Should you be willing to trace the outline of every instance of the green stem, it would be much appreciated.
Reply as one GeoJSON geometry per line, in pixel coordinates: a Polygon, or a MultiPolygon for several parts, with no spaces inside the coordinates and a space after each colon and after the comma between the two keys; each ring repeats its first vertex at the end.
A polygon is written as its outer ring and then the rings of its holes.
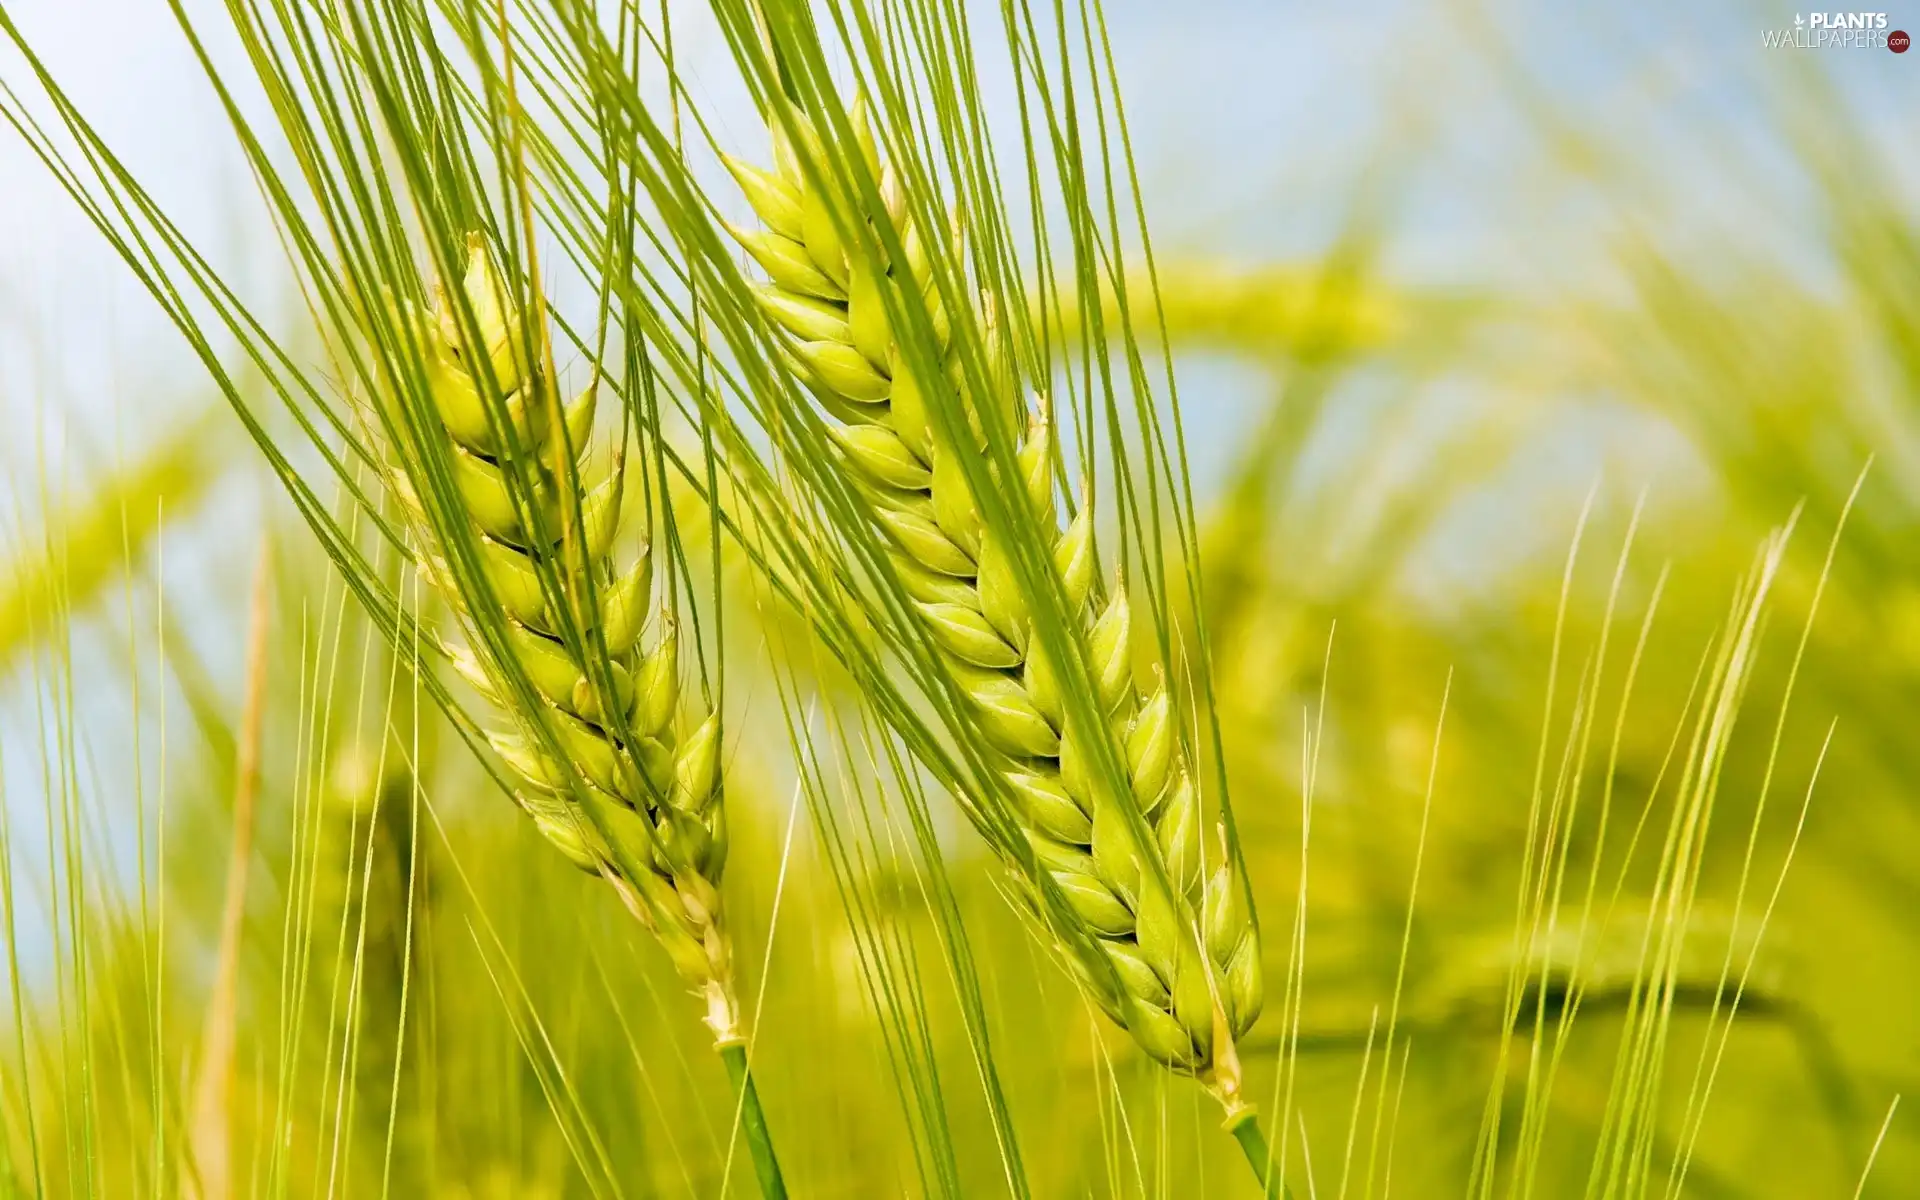
{"type": "Polygon", "coordinates": [[[1268,1200],[1286,1200],[1287,1192],[1278,1172],[1278,1165],[1274,1163],[1267,1143],[1252,1112],[1248,1111],[1233,1127],[1232,1134],[1241,1147],[1256,1177],[1261,1183],[1263,1196],[1268,1200]]]}
{"type": "Polygon", "coordinates": [[[728,1042],[719,1047],[721,1056],[726,1065],[730,1079],[738,1096],[740,1124],[744,1132],[763,1196],[767,1200],[786,1200],[787,1192],[755,1086],[748,1067],[745,1045],[737,1042],[728,1042]]]}

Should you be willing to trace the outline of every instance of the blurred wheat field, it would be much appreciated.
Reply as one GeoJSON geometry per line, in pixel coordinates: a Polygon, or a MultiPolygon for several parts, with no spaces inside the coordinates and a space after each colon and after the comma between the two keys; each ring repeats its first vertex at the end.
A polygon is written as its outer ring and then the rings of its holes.
{"type": "MultiPolygon", "coordinates": [[[[1892,54],[1760,51],[1776,16],[1734,7],[1674,20],[1699,40],[1644,41],[1630,14],[1374,9],[1335,19],[1231,3],[1010,13],[1087,35],[1051,53],[1126,97],[1129,149],[1061,151],[1035,130],[1074,119],[1016,110],[999,6],[852,2],[811,6],[825,41],[853,13],[972,30],[1001,147],[1139,171],[1153,258],[1058,245],[1053,267],[1103,260],[1111,276],[1013,279],[1063,395],[1164,352],[1178,380],[1182,426],[1172,482],[1197,497],[1187,593],[1178,511],[1101,531],[1173,561],[1161,647],[1135,637],[1132,665],[1211,663],[1190,720],[1214,731],[1259,926],[1266,1009],[1237,1050],[1289,1196],[1905,1196],[1920,1188],[1920,507],[1920,238],[1910,154],[1920,104],[1892,54]],[[1396,31],[1399,68],[1357,65],[1396,31]],[[1240,80],[1204,105],[1204,63],[1240,80]]],[[[24,1196],[749,1196],[763,1193],[740,1099],[659,941],[519,817],[421,644],[457,616],[383,533],[375,470],[334,472],[276,400],[280,365],[251,362],[241,334],[209,341],[237,393],[217,396],[173,342],[136,322],[63,345],[70,283],[22,252],[5,284],[0,595],[0,844],[9,982],[0,1042],[0,1190],[24,1196]],[[290,448],[278,482],[260,449],[290,448]]],[[[725,436],[687,415],[652,443],[692,470],[622,500],[633,523],[675,513],[655,543],[685,593],[726,726],[726,903],[757,1091],[794,1196],[1261,1196],[1206,1091],[1116,1029],[1037,925],[1003,861],[870,690],[766,556],[778,537],[748,475],[700,478],[725,436]]],[[[184,183],[134,136],[127,157],[315,381],[351,376],[270,224],[233,218],[263,202],[242,158],[184,183]]],[[[684,52],[691,87],[653,97],[760,151],[754,107],[722,82],[729,47],[702,14],[762,7],[724,3],[597,7],[638,61],[684,52]]],[[[8,120],[56,120],[30,50],[113,125],[116,101],[66,23],[31,5],[0,7],[8,120]]],[[[614,301],[590,279],[563,185],[540,193],[538,248],[556,308],[588,332],[614,301]]],[[[222,7],[186,5],[218,72],[252,80],[222,7]]],[[[1098,432],[1064,419],[1062,481],[1098,479],[1098,432]]],[[[593,339],[571,329],[549,352],[575,385],[602,377],[593,339]]],[[[206,91],[178,117],[192,143],[225,143],[234,130],[206,91]]],[[[724,316],[698,329],[699,370],[730,371],[724,316]]],[[[22,186],[20,239],[67,197],[22,186]]],[[[606,95],[538,100],[541,113],[611,112],[606,95]]],[[[610,152],[582,143],[553,154],[549,180],[610,152]]],[[[435,20],[508,21],[508,7],[443,5],[435,20]]],[[[828,545],[830,508],[798,508],[794,527],[828,545]]],[[[594,10],[527,2],[512,20],[594,10]]]]}

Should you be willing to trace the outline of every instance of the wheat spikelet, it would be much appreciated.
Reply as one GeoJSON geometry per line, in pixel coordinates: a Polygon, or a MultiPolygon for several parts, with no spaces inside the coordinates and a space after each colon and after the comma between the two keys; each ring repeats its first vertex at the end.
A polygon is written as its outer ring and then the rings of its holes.
{"type": "Polygon", "coordinates": [[[1236,1070],[1230,1043],[1250,1028],[1263,1002],[1257,939],[1243,884],[1225,862],[1203,877],[1204,810],[1173,724],[1177,717],[1158,668],[1136,678],[1125,580],[1097,597],[1090,505],[1062,528],[1057,516],[1050,426],[1037,406],[1017,442],[1016,510],[1048,544],[1106,725],[1086,730],[1069,721],[1056,672],[1032,632],[1033,597],[984,522],[959,459],[984,448],[986,424],[1018,413],[1016,383],[995,335],[990,297],[967,328],[979,331],[992,392],[970,396],[951,343],[963,325],[946,314],[928,255],[949,252],[963,262],[955,232],[925,230],[909,219],[898,173],[881,161],[863,99],[849,113],[858,149],[846,159],[869,172],[885,213],[870,213],[836,191],[818,132],[796,113],[791,142],[773,121],[776,167],[768,172],[728,157],[727,164],[763,227],[730,231],[769,278],[755,294],[790,351],[788,366],[839,422],[830,429],[842,466],[859,484],[874,520],[890,538],[893,563],[970,707],[976,730],[993,750],[1033,858],[1056,886],[1081,929],[1059,939],[1101,1005],[1159,1061],[1192,1071],[1236,1070]],[[944,357],[943,379],[916,379],[890,326],[883,288],[923,305],[944,357]],[[885,216],[905,251],[901,262],[876,258],[842,231],[885,216]],[[952,444],[937,433],[928,411],[936,387],[959,397],[970,444],[952,444]],[[1130,780],[1127,795],[1113,795],[1093,763],[1098,738],[1109,738],[1130,780]],[[1122,805],[1134,806],[1152,837],[1141,847],[1122,805]],[[1092,946],[1105,962],[1082,960],[1092,946]]]}
{"type": "Polygon", "coordinates": [[[606,878],[707,1001],[707,1022],[723,1046],[741,1039],[728,936],[718,888],[727,852],[717,712],[699,720],[683,711],[678,639],[671,615],[649,622],[654,566],[647,545],[626,569],[616,569],[614,547],[622,519],[623,455],[616,449],[609,477],[590,490],[579,482],[578,466],[593,428],[595,385],[561,410],[539,370],[527,367],[529,334],[479,235],[472,236],[459,303],[436,287],[429,311],[402,311],[423,356],[425,379],[457,498],[454,517],[471,523],[463,538],[439,530],[408,473],[391,472],[391,489],[414,520],[421,573],[437,584],[468,630],[467,645],[447,648],[453,665],[512,725],[487,738],[516,781],[515,798],[544,836],[578,867],[606,878]],[[475,547],[478,569],[505,618],[490,641],[477,618],[479,580],[450,562],[460,545],[475,547]]]}

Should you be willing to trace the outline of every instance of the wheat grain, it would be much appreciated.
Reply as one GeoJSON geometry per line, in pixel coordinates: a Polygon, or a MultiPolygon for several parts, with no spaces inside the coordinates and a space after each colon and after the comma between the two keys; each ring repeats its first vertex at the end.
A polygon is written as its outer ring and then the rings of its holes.
{"type": "Polygon", "coordinates": [[[1242,882],[1223,861],[1203,879],[1201,798],[1174,731],[1172,701],[1157,669],[1135,673],[1126,580],[1096,597],[1091,513],[1086,505],[1062,530],[1056,511],[1051,430],[1036,406],[1017,445],[1019,513],[1048,544],[1107,726],[1083,730],[1068,718],[1055,671],[1031,631],[1035,602],[983,520],[959,456],[982,452],[985,424],[1017,410],[1012,370],[997,348],[991,303],[966,327],[947,318],[927,255],[941,249],[908,215],[898,174],[880,163],[866,105],[857,99],[849,115],[859,154],[901,242],[903,261],[887,262],[841,235],[834,214],[879,221],[831,188],[831,167],[814,127],[793,113],[797,149],[773,125],[777,166],[769,172],[728,157],[726,162],[764,228],[730,230],[769,279],[755,290],[762,311],[784,334],[791,369],[841,422],[831,431],[843,468],[858,482],[874,520],[892,540],[892,562],[970,706],[974,729],[994,751],[1033,859],[1057,887],[1085,936],[1060,937],[1064,949],[1098,946],[1105,963],[1075,961],[1098,1002],[1162,1063],[1203,1073],[1233,1063],[1230,1042],[1250,1028],[1263,1002],[1258,945],[1242,882]],[[945,360],[941,379],[915,379],[890,327],[883,287],[924,306],[945,360]],[[993,393],[969,396],[950,341],[963,326],[980,335],[993,393]],[[928,419],[933,387],[960,401],[972,444],[950,444],[928,419]],[[1130,794],[1113,796],[1089,759],[1104,736],[1127,767],[1130,794]],[[1140,846],[1122,804],[1135,805],[1152,840],[1140,846]],[[801,154],[811,158],[816,187],[800,164],[801,154]],[[1147,877],[1156,873],[1171,884],[1171,896],[1147,877]]]}
{"type": "Polygon", "coordinates": [[[514,798],[544,836],[576,865],[609,881],[706,1001],[706,1021],[722,1047],[743,1039],[733,981],[732,954],[718,888],[727,853],[718,716],[689,714],[679,677],[680,642],[670,614],[649,622],[654,567],[648,545],[624,571],[615,568],[614,547],[622,521],[623,455],[616,449],[608,478],[590,490],[579,483],[578,467],[592,431],[596,388],[589,386],[552,421],[554,399],[540,370],[527,368],[529,333],[479,234],[472,236],[459,303],[436,287],[427,312],[402,306],[402,317],[417,341],[458,504],[443,520],[465,520],[471,528],[454,532],[437,523],[410,471],[391,471],[390,487],[414,522],[421,573],[437,584],[468,630],[467,645],[447,647],[453,665],[511,724],[487,738],[517,782],[514,798]],[[494,642],[481,635],[480,578],[457,571],[451,561],[460,545],[474,546],[480,575],[505,617],[494,642]],[[483,353],[470,352],[460,316],[469,317],[483,353]]]}

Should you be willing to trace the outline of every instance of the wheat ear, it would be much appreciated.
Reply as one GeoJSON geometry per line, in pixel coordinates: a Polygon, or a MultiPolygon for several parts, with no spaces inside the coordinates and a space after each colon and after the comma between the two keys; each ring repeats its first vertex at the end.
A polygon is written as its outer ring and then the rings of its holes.
{"type": "Polygon", "coordinates": [[[1157,668],[1141,679],[1134,670],[1125,580],[1098,602],[1090,505],[1061,529],[1056,510],[1050,426],[1036,408],[1017,446],[1019,510],[1047,543],[1106,725],[1086,730],[1069,721],[1059,680],[1031,627],[1036,602],[983,520],[958,456],[982,453],[985,423],[1017,410],[1012,372],[996,348],[990,305],[970,326],[981,333],[997,395],[969,397],[954,360],[952,331],[929,265],[930,233],[909,220],[898,173],[881,164],[865,102],[856,99],[849,121],[886,213],[866,213],[826,185],[831,169],[814,128],[795,113],[791,141],[774,125],[776,166],[770,171],[726,160],[763,227],[730,230],[769,279],[755,290],[762,310],[786,335],[790,368],[838,421],[829,428],[843,467],[859,484],[874,520],[890,538],[893,564],[964,695],[978,733],[993,750],[1033,858],[1058,889],[1084,936],[1062,937],[1063,949],[1096,946],[1107,962],[1079,967],[1095,999],[1158,1061],[1200,1074],[1237,1070],[1230,1043],[1252,1026],[1263,1000],[1256,928],[1228,855],[1203,879],[1203,818],[1199,795],[1175,731],[1173,702],[1157,668]],[[883,287],[923,304],[948,366],[941,379],[915,379],[891,330],[883,287]],[[969,444],[950,444],[928,417],[935,387],[961,398],[969,444]],[[905,255],[893,263],[868,252],[880,239],[843,237],[849,212],[860,222],[891,220],[905,255]],[[1093,739],[1108,737],[1128,770],[1129,794],[1112,796],[1095,764],[1093,739]],[[1121,805],[1133,805],[1152,837],[1141,846],[1121,805]],[[1148,880],[1157,871],[1173,894],[1148,880]],[[799,161],[810,158],[816,187],[799,161]]]}
{"type": "Polygon", "coordinates": [[[458,304],[436,286],[427,310],[401,306],[420,354],[454,497],[450,515],[469,527],[453,533],[436,524],[412,477],[396,470],[389,481],[419,534],[415,556],[423,574],[437,585],[467,631],[467,645],[447,648],[452,664],[512,726],[486,735],[515,781],[514,798],[546,838],[580,868],[606,878],[706,1001],[706,1021],[723,1049],[744,1041],[719,886],[727,852],[718,713],[699,720],[684,714],[675,623],[664,613],[654,624],[651,648],[643,648],[653,590],[653,562],[645,544],[632,564],[617,571],[613,550],[622,520],[623,455],[616,448],[610,475],[591,490],[580,483],[579,466],[594,423],[594,385],[562,409],[529,359],[529,333],[481,238],[472,236],[458,304]],[[505,621],[479,620],[479,578],[452,565],[464,546],[505,621]]]}

